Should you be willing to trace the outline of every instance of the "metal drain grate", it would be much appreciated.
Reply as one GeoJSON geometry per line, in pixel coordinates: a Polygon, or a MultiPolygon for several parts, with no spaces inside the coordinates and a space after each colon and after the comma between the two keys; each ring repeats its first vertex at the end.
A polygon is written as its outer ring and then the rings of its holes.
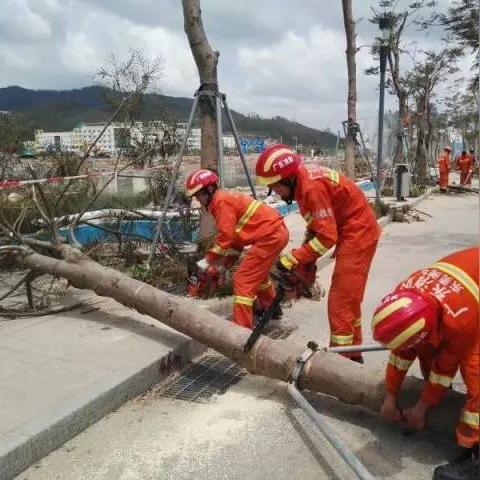
{"type": "Polygon", "coordinates": [[[276,326],[274,329],[267,333],[265,334],[270,338],[276,340],[281,339],[285,339],[289,337],[297,328],[298,327],[290,327],[276,326]]]}
{"type": "Polygon", "coordinates": [[[177,377],[166,383],[158,393],[161,396],[189,401],[193,402],[206,403],[212,396],[224,394],[228,388],[238,382],[242,377],[246,375],[246,371],[228,359],[222,356],[213,354],[208,354],[201,358],[199,362],[192,365],[186,369],[177,377]]]}

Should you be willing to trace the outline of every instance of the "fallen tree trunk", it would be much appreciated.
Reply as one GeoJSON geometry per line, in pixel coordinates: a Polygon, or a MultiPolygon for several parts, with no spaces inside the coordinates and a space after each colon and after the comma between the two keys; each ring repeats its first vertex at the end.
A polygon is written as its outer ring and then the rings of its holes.
{"type": "Polygon", "coordinates": [[[448,187],[449,189],[462,193],[462,192],[469,193],[473,193],[477,194],[479,193],[479,189],[474,187],[470,187],[463,185],[449,184],[448,187]]]}
{"type": "MultiPolygon", "coordinates": [[[[116,270],[101,266],[71,247],[62,246],[65,261],[35,253],[24,253],[17,257],[22,266],[40,273],[47,273],[65,278],[76,288],[92,290],[101,296],[111,297],[126,306],[134,308],[139,312],[150,316],[205,345],[218,351],[246,368],[252,373],[286,381],[290,379],[297,357],[305,350],[306,346],[287,340],[273,340],[263,335],[248,354],[243,352],[243,346],[250,334],[250,330],[226,321],[204,309],[196,307],[193,303],[174,296],[134,279],[116,270]]],[[[319,350],[305,366],[299,381],[300,387],[334,396],[344,402],[363,406],[378,412],[384,395],[383,372],[350,361],[339,355],[319,350]]],[[[430,412],[428,423],[440,431],[452,433],[464,397],[458,393],[450,391],[441,405],[430,412]]],[[[403,400],[410,405],[415,401],[419,393],[422,382],[411,377],[406,380],[403,390],[403,400]]]]}

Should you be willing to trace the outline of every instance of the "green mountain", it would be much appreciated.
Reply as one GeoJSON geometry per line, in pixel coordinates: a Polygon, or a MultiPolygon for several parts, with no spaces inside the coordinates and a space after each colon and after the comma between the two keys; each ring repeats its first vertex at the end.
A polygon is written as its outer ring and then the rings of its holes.
{"type": "MultiPolygon", "coordinates": [[[[11,111],[27,125],[32,135],[34,129],[42,129],[48,131],[69,131],[80,123],[103,122],[109,118],[113,110],[106,98],[112,93],[102,87],[94,86],[70,90],[31,90],[16,86],[0,88],[0,111],[11,111]]],[[[284,143],[295,144],[295,136],[298,143],[322,149],[334,148],[337,137],[331,133],[314,129],[281,117],[265,118],[255,115],[245,115],[231,111],[239,134],[264,136],[283,140],[284,143]]],[[[152,120],[157,119],[168,121],[187,122],[193,99],[155,94],[145,94],[137,114],[139,120],[152,120]]]]}

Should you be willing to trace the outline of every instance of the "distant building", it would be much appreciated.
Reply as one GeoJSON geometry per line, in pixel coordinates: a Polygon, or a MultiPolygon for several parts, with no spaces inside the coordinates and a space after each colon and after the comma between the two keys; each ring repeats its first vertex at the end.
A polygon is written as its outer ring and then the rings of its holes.
{"type": "Polygon", "coordinates": [[[77,142],[75,133],[71,131],[63,132],[45,132],[42,130],[35,130],[35,145],[38,151],[47,151],[53,149],[67,151],[77,151],[77,142]]]}
{"type": "MultiPolygon", "coordinates": [[[[106,123],[82,123],[71,131],[67,132],[45,132],[42,130],[36,130],[35,135],[35,140],[36,148],[41,151],[58,150],[82,154],[92,145],[105,128],[106,123]]],[[[121,151],[130,148],[136,143],[135,141],[143,140],[144,135],[143,122],[137,122],[132,125],[116,122],[112,122],[105,130],[93,149],[93,154],[108,154],[114,156],[118,155],[121,151]]],[[[156,136],[163,135],[163,130],[160,128],[155,129],[155,122],[149,122],[148,136],[153,138],[153,130],[156,130],[156,136]]],[[[163,125],[159,121],[158,126],[163,125]]]]}
{"type": "MultiPolygon", "coordinates": [[[[111,123],[105,130],[103,134],[96,144],[93,150],[93,155],[105,154],[116,156],[125,150],[143,141],[152,141],[163,138],[165,124],[160,121],[147,122],[149,123],[138,122],[127,124],[116,122],[111,123]]],[[[38,151],[56,150],[82,154],[90,147],[105,127],[105,123],[82,123],[71,131],[59,132],[47,132],[40,130],[35,130],[35,146],[38,151]]],[[[187,149],[191,152],[198,152],[201,148],[201,130],[197,128],[191,128],[187,142],[187,149]]],[[[235,149],[234,136],[225,134],[223,141],[225,149],[235,149]]],[[[184,138],[186,131],[186,124],[178,124],[176,132],[180,140],[184,138]]]]}

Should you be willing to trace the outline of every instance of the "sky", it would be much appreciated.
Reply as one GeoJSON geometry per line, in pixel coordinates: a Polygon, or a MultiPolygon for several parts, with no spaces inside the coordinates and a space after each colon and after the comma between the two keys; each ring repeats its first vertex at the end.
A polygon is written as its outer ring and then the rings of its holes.
{"type": "MultiPolygon", "coordinates": [[[[264,116],[280,115],[319,129],[329,128],[336,133],[346,118],[347,85],[344,30],[341,0],[201,0],[202,20],[212,48],[220,52],[218,75],[220,89],[226,93],[231,108],[244,113],[257,113],[264,116]]],[[[127,58],[130,49],[142,50],[148,57],[162,57],[163,63],[159,89],[165,95],[191,97],[198,86],[198,75],[183,27],[183,14],[180,0],[1,0],[0,19],[0,87],[16,85],[34,89],[71,89],[93,84],[95,71],[113,54],[119,59],[127,58]]],[[[378,77],[363,75],[365,68],[376,65],[368,47],[377,34],[377,27],[368,21],[377,0],[353,0],[354,17],[357,22],[357,47],[358,120],[368,128],[376,122],[378,106],[378,77]]],[[[441,48],[445,31],[419,32],[413,26],[407,29],[405,37],[411,49],[441,48]]],[[[395,99],[387,95],[385,108],[395,110],[395,99]]],[[[437,10],[445,11],[449,0],[440,0],[437,10]]],[[[462,71],[468,72],[469,59],[461,59],[462,71]]],[[[397,0],[400,6],[410,3],[404,0],[397,0]]],[[[405,66],[411,61],[405,58],[405,66]]]]}

